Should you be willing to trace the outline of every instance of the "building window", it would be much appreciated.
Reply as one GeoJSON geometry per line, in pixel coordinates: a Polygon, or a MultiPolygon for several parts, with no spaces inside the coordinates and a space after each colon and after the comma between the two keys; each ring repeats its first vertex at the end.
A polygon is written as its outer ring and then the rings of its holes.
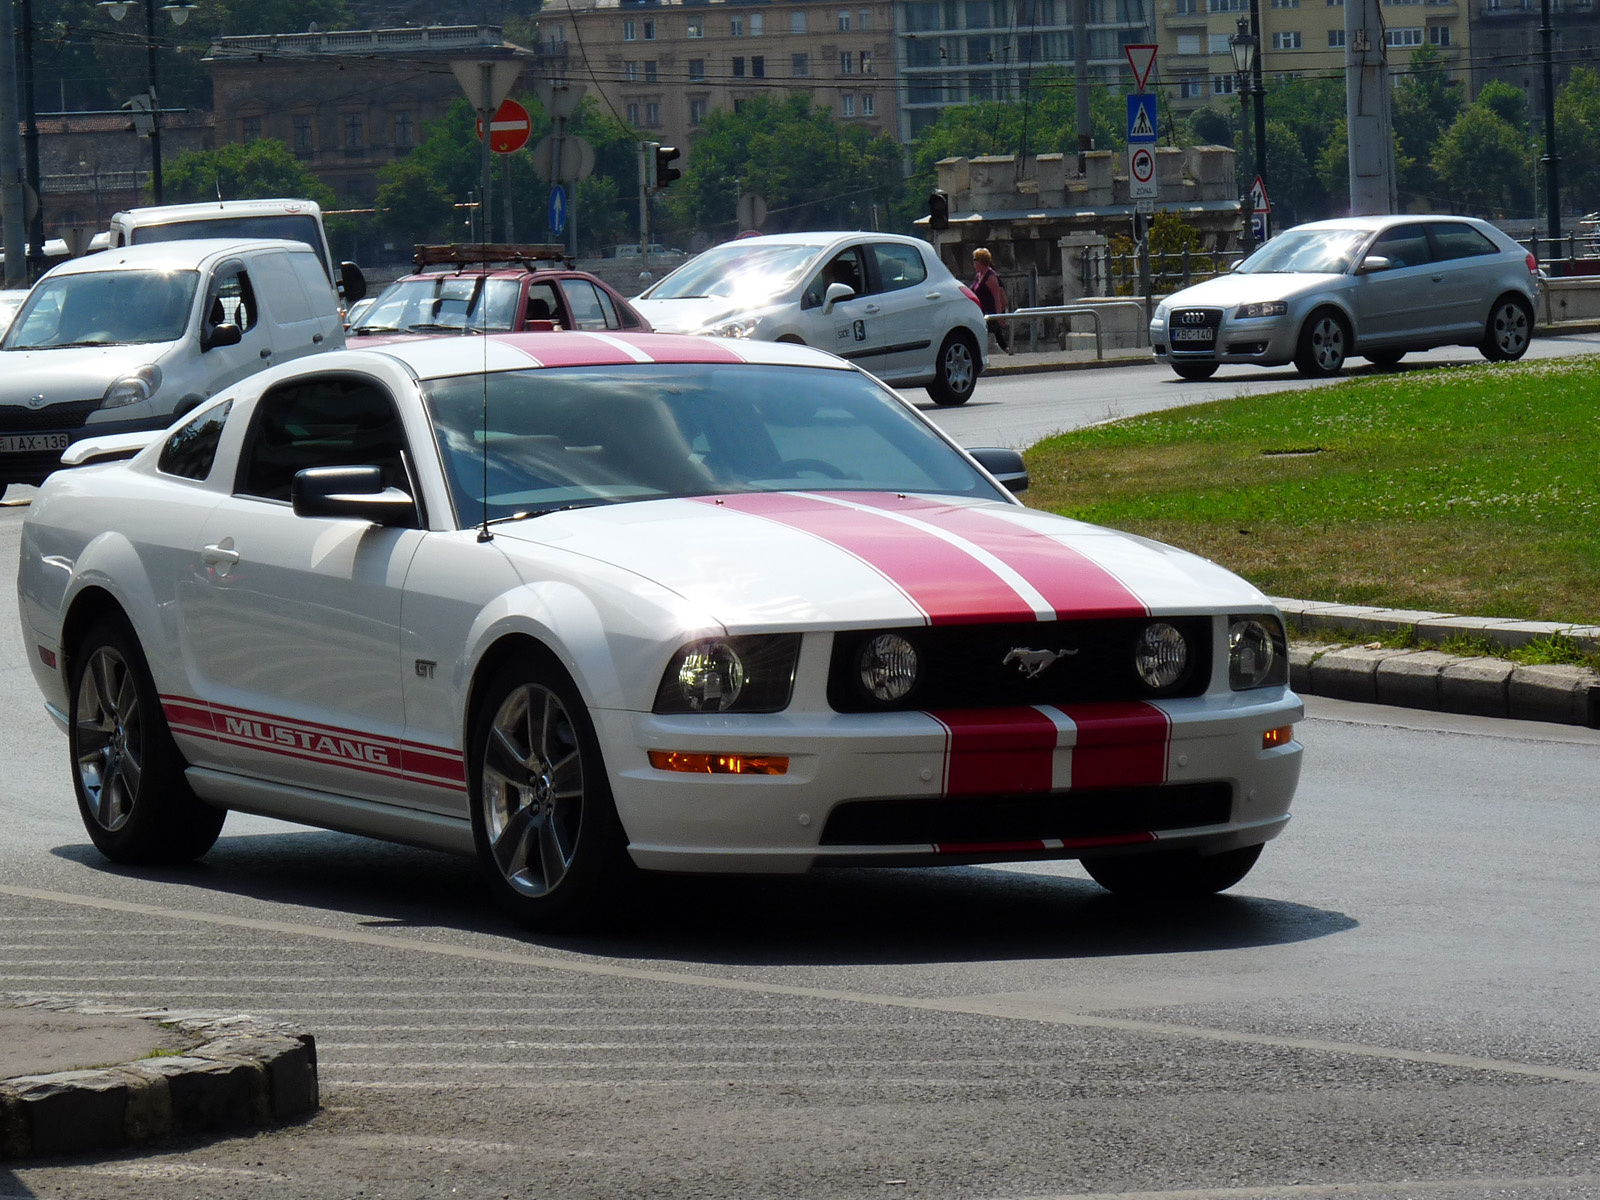
{"type": "Polygon", "coordinates": [[[861,113],[863,117],[871,117],[875,116],[875,95],[870,93],[861,95],[861,113]]]}
{"type": "Polygon", "coordinates": [[[807,16],[805,10],[792,10],[789,15],[789,32],[793,34],[803,34],[807,32],[807,16]]]}
{"type": "Polygon", "coordinates": [[[260,139],[262,126],[260,117],[246,117],[241,120],[241,133],[243,142],[251,142],[260,139]]]}
{"type": "Polygon", "coordinates": [[[414,121],[413,114],[409,112],[399,112],[394,115],[394,143],[397,150],[409,150],[414,144],[414,121]]]}
{"type": "Polygon", "coordinates": [[[1199,13],[1199,0],[1176,0],[1174,11],[1175,15],[1194,15],[1199,13]]]}
{"type": "Polygon", "coordinates": [[[1212,55],[1231,55],[1231,48],[1230,43],[1231,35],[1225,34],[1209,34],[1208,39],[1208,53],[1212,55]]]}
{"type": "Polygon", "coordinates": [[[623,20],[623,41],[633,41],[637,40],[637,22],[631,19],[623,20]]]}
{"type": "Polygon", "coordinates": [[[703,39],[705,35],[705,23],[703,17],[696,16],[687,18],[686,35],[689,39],[703,39]]]}
{"type": "Polygon", "coordinates": [[[690,100],[690,124],[697,126],[704,123],[707,113],[707,101],[703,99],[690,100]]]}
{"type": "Polygon", "coordinates": [[[810,77],[810,69],[809,54],[802,53],[792,55],[792,66],[791,73],[794,78],[810,77]]]}
{"type": "Polygon", "coordinates": [[[854,74],[855,64],[853,56],[850,51],[842,51],[839,55],[839,73],[842,75],[850,75],[854,74]]]}
{"type": "Polygon", "coordinates": [[[638,127],[640,124],[640,105],[636,102],[630,102],[625,105],[626,123],[632,127],[638,127]]]}
{"type": "Polygon", "coordinates": [[[1330,29],[1328,32],[1328,48],[1332,49],[1337,48],[1344,48],[1346,45],[1346,31],[1343,29],[1330,29]]]}
{"type": "Polygon", "coordinates": [[[311,116],[294,116],[293,121],[294,151],[297,155],[308,156],[314,152],[313,137],[313,125],[311,116]]]}
{"type": "Polygon", "coordinates": [[[656,23],[654,19],[645,19],[643,22],[643,40],[655,40],[656,36],[656,23]]]}
{"type": "Polygon", "coordinates": [[[644,71],[645,81],[653,83],[658,81],[658,64],[656,60],[647,60],[644,64],[644,71]]]}
{"type": "Polygon", "coordinates": [[[866,32],[872,30],[871,10],[859,10],[857,14],[857,25],[858,31],[866,32]]]}
{"type": "Polygon", "coordinates": [[[751,76],[754,78],[765,78],[764,63],[764,56],[753,56],[751,59],[751,76]]]}
{"type": "Polygon", "coordinates": [[[734,78],[743,78],[745,75],[745,58],[741,56],[732,58],[731,63],[731,73],[734,78]]]}
{"type": "Polygon", "coordinates": [[[1176,54],[1181,55],[1199,55],[1201,51],[1200,33],[1179,33],[1176,38],[1176,54]]]}
{"type": "Polygon", "coordinates": [[[647,127],[652,128],[660,128],[660,107],[658,102],[647,102],[645,106],[645,122],[647,127]]]}
{"type": "Polygon", "coordinates": [[[753,13],[749,15],[749,26],[750,36],[762,36],[763,32],[763,14],[759,13],[753,13]]]}
{"type": "Polygon", "coordinates": [[[1235,91],[1235,77],[1233,73],[1211,75],[1211,91],[1213,95],[1232,95],[1235,91]]]}
{"type": "Polygon", "coordinates": [[[1248,0],[1207,0],[1207,12],[1212,13],[1240,12],[1248,11],[1248,0]]]}
{"type": "Polygon", "coordinates": [[[1417,47],[1424,44],[1424,29],[1416,27],[1406,27],[1386,30],[1385,35],[1385,45],[1390,48],[1404,48],[1417,47]]]}
{"type": "Polygon", "coordinates": [[[624,63],[625,73],[625,81],[631,83],[638,82],[640,77],[639,72],[639,63],[636,61],[628,61],[624,63]]]}
{"type": "Polygon", "coordinates": [[[1205,79],[1201,76],[1181,76],[1179,82],[1179,99],[1191,99],[1203,97],[1205,89],[1205,79]]]}
{"type": "Polygon", "coordinates": [[[920,0],[906,5],[906,28],[908,32],[916,33],[937,31],[940,27],[940,18],[939,5],[931,0],[920,0]]]}
{"type": "Polygon", "coordinates": [[[1272,0],[1272,7],[1275,9],[1292,9],[1300,7],[1300,0],[1272,0]]]}
{"type": "Polygon", "coordinates": [[[691,59],[689,62],[689,77],[690,81],[704,81],[706,77],[705,70],[705,59],[691,59]]]}
{"type": "Polygon", "coordinates": [[[1430,44],[1437,47],[1449,47],[1452,43],[1452,32],[1449,26],[1433,26],[1428,29],[1430,44]]]}
{"type": "Polygon", "coordinates": [[[1332,7],[1344,7],[1344,0],[1326,0],[1327,6],[1332,7]]]}
{"type": "Polygon", "coordinates": [[[841,32],[850,32],[852,23],[852,16],[850,10],[840,10],[837,14],[837,29],[841,32]]]}
{"type": "Polygon", "coordinates": [[[851,95],[841,96],[842,116],[846,118],[853,118],[856,114],[856,98],[851,95]]]}
{"type": "Polygon", "coordinates": [[[858,61],[860,74],[865,75],[870,75],[874,73],[873,52],[869,50],[859,51],[858,61]]]}
{"type": "Polygon", "coordinates": [[[734,15],[729,18],[730,36],[738,37],[744,36],[745,30],[745,24],[743,15],[734,15]]]}
{"type": "Polygon", "coordinates": [[[363,126],[362,116],[358,114],[345,114],[343,118],[346,150],[358,150],[364,149],[363,126]]]}
{"type": "Polygon", "coordinates": [[[1285,31],[1272,33],[1272,49],[1277,50],[1297,50],[1302,48],[1302,34],[1298,31],[1285,31]]]}

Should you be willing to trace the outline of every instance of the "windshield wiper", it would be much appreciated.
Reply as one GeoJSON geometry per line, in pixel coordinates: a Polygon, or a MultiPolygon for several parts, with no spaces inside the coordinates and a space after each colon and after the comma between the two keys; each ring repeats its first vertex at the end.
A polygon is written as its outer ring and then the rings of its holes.
{"type": "Polygon", "coordinates": [[[406,332],[446,332],[468,334],[475,334],[480,332],[475,326],[467,325],[454,325],[438,323],[415,323],[406,327],[406,332]]]}
{"type": "Polygon", "coordinates": [[[490,526],[532,519],[555,513],[583,509],[600,505],[605,501],[587,501],[560,505],[539,509],[520,511],[484,522],[490,526]]]}
{"type": "Polygon", "coordinates": [[[67,342],[27,345],[21,345],[10,347],[10,349],[21,350],[55,349],[60,348],[78,348],[94,346],[108,346],[129,344],[112,340],[80,340],[67,342]]]}
{"type": "Polygon", "coordinates": [[[400,332],[396,326],[375,325],[360,325],[351,328],[350,333],[357,335],[377,333],[387,333],[400,332]]]}

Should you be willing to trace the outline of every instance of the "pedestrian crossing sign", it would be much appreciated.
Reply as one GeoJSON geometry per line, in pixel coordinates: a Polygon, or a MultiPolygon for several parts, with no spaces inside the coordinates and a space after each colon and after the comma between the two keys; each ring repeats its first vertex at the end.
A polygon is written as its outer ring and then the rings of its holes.
{"type": "Polygon", "coordinates": [[[1149,93],[1134,93],[1127,96],[1128,129],[1127,140],[1130,144],[1156,142],[1158,138],[1158,131],[1155,94],[1149,93]]]}

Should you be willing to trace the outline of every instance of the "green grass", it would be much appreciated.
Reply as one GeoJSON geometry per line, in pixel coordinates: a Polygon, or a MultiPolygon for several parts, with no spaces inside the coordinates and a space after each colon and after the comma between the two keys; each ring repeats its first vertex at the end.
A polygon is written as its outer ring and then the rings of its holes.
{"type": "Polygon", "coordinates": [[[1572,623],[1600,623],[1600,357],[1405,371],[1348,380],[1325,388],[1237,398],[1098,426],[1047,440],[1028,453],[1031,505],[1180,545],[1229,566],[1270,594],[1313,600],[1572,623]]]}

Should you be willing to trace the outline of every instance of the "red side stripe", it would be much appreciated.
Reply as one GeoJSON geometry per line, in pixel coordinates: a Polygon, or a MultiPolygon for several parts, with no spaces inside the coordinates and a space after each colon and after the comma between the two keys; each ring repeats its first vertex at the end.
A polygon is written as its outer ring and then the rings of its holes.
{"type": "Polygon", "coordinates": [[[1059,735],[1055,722],[1031,706],[988,709],[945,710],[929,713],[948,730],[944,793],[949,796],[1013,792],[1049,792],[1052,788],[1052,759],[1059,735]]]}
{"type": "Polygon", "coordinates": [[[1152,705],[1135,701],[1060,706],[1077,727],[1076,745],[1072,753],[1071,788],[1078,789],[1158,785],[1166,782],[1171,722],[1166,712],[1152,705]]]}
{"type": "Polygon", "coordinates": [[[834,504],[784,493],[750,493],[719,497],[715,502],[737,511],[765,518],[818,537],[862,559],[903,590],[934,625],[1036,620],[1037,614],[1006,581],[963,550],[935,536],[893,520],[834,504]]]}
{"type": "Polygon", "coordinates": [[[1100,619],[1148,615],[1148,607],[1122,581],[1081,552],[1056,539],[1012,523],[993,513],[922,498],[904,497],[883,493],[850,494],[847,498],[852,502],[912,516],[973,543],[1007,564],[1040,593],[1053,608],[1058,619],[1100,619]]]}

